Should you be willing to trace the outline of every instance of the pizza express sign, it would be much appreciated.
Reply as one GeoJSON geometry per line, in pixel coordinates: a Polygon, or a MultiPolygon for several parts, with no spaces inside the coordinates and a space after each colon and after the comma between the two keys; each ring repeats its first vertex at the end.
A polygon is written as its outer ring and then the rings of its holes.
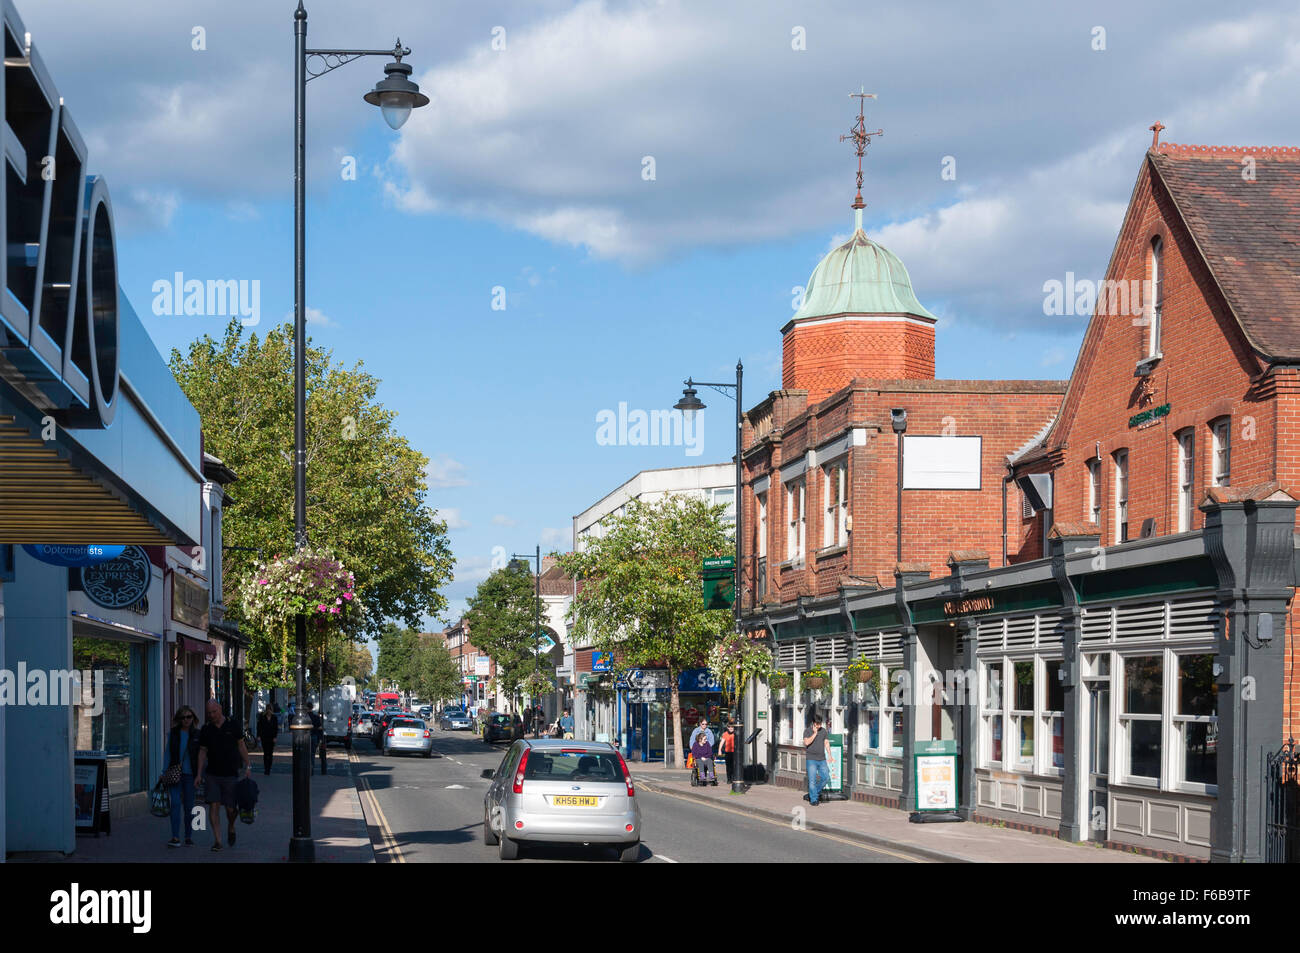
{"type": "Polygon", "coordinates": [[[4,69],[0,73],[0,102],[4,103],[3,158],[6,171],[0,219],[0,338],[6,362],[0,362],[0,374],[26,394],[36,389],[68,426],[104,428],[114,421],[119,380],[118,284],[113,213],[105,180],[86,174],[88,148],[10,0],[0,0],[3,12],[4,69]]]}
{"type": "Polygon", "coordinates": [[[106,609],[124,609],[135,605],[147,594],[152,578],[152,566],[145,552],[140,546],[127,546],[121,557],[110,561],[79,569],[81,586],[90,600],[106,609]]]}

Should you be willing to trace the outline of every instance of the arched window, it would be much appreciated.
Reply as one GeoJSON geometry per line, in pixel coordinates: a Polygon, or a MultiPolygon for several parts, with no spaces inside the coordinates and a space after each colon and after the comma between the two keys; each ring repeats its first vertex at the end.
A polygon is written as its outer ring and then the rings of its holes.
{"type": "Polygon", "coordinates": [[[1162,257],[1163,245],[1161,238],[1157,236],[1152,240],[1150,252],[1150,295],[1148,357],[1157,357],[1161,352],[1161,330],[1163,295],[1162,291],[1163,279],[1162,257]]]}

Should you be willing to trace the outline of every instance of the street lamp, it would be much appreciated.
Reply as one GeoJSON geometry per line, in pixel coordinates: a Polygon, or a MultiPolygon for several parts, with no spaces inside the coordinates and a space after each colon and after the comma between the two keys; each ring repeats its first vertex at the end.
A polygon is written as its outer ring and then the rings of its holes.
{"type": "MultiPolygon", "coordinates": [[[[735,485],[733,502],[735,513],[735,555],[733,601],[733,616],[734,632],[742,633],[741,614],[741,556],[743,513],[741,498],[742,470],[743,400],[743,365],[738,359],[735,383],[696,382],[689,378],[684,383],[683,396],[673,407],[687,415],[705,409],[705,405],[697,396],[696,385],[711,387],[724,394],[733,389],[736,410],[735,427],[735,485]]],[[[735,770],[730,793],[742,795],[745,791],[743,778],[744,760],[744,730],[743,711],[735,712],[736,728],[733,734],[735,754],[735,770]]],[[[735,687],[738,700],[742,693],[742,686],[738,683],[735,687]]]]}
{"type": "MultiPolygon", "coordinates": [[[[301,550],[307,546],[306,510],[305,387],[305,157],[306,83],[363,56],[392,56],[394,61],[385,67],[385,76],[364,99],[380,107],[389,126],[398,130],[414,109],[430,102],[408,78],[412,68],[400,60],[411,52],[398,41],[393,50],[311,50],[306,47],[307,13],[301,0],[294,14],[295,54],[294,87],[295,96],[294,243],[295,261],[294,284],[295,314],[294,334],[295,548],[301,550]]],[[[311,721],[305,710],[306,619],[300,615],[295,620],[296,648],[296,715],[291,723],[293,760],[293,833],[289,847],[289,860],[302,862],[315,860],[310,821],[311,721]]]]}
{"type": "MultiPolygon", "coordinates": [[[[535,606],[533,636],[535,655],[535,674],[540,671],[540,580],[541,570],[540,543],[535,548],[534,558],[536,567],[535,580],[535,606]]],[[[526,560],[530,557],[525,554],[512,554],[512,560],[526,560]]],[[[534,736],[536,737],[537,731],[534,725],[534,736]]]]}

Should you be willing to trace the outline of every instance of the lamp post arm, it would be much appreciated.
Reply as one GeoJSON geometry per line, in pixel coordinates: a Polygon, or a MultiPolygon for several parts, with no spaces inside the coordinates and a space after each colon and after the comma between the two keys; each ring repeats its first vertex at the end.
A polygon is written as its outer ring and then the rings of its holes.
{"type": "Polygon", "coordinates": [[[400,62],[403,57],[410,54],[410,48],[401,46],[400,41],[392,50],[343,50],[309,49],[304,51],[306,76],[304,83],[312,80],[341,67],[359,58],[367,56],[390,56],[400,62]],[[319,67],[312,63],[313,57],[319,61],[319,67]]]}

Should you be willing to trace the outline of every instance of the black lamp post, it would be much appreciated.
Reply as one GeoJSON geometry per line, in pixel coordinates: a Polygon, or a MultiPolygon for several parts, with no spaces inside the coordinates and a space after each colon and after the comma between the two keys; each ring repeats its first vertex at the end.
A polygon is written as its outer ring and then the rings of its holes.
{"type": "MultiPolygon", "coordinates": [[[[306,510],[305,389],[305,153],[306,83],[363,56],[391,56],[395,61],[385,66],[385,79],[363,98],[381,109],[386,122],[395,130],[405,123],[412,109],[427,105],[429,100],[408,78],[412,68],[400,60],[411,52],[398,42],[392,50],[311,50],[306,48],[307,14],[301,0],[294,14],[295,54],[294,240],[295,244],[294,409],[295,548],[300,550],[307,546],[306,510]],[[309,57],[318,62],[309,67],[309,57]]],[[[295,621],[296,647],[296,714],[291,724],[293,760],[293,833],[289,847],[290,861],[307,862],[314,860],[314,844],[311,838],[310,805],[311,741],[312,722],[305,710],[306,619],[300,615],[295,621]]]]}
{"type": "MultiPolygon", "coordinates": [[[[743,514],[741,495],[742,473],[743,395],[743,365],[739,360],[736,366],[735,384],[725,383],[695,382],[691,379],[686,379],[682,397],[673,407],[688,415],[703,409],[707,406],[697,397],[696,384],[711,387],[725,394],[733,388],[736,411],[735,426],[735,485],[734,492],[735,526],[735,556],[733,598],[733,616],[734,632],[742,633],[741,614],[741,557],[743,514]]],[[[733,737],[735,764],[731,793],[743,794],[745,790],[743,778],[744,758],[744,727],[743,712],[738,704],[734,717],[736,721],[733,737]]],[[[742,696],[742,686],[738,683],[735,688],[738,701],[742,696]]]]}
{"type": "MultiPolygon", "coordinates": [[[[535,549],[534,559],[536,568],[535,577],[535,604],[533,636],[535,655],[535,674],[540,671],[540,571],[541,560],[540,553],[540,545],[538,544],[535,549]]],[[[521,554],[512,554],[512,559],[521,560],[528,560],[529,556],[521,554]]],[[[534,735],[537,736],[536,727],[534,727],[534,735]]]]}

